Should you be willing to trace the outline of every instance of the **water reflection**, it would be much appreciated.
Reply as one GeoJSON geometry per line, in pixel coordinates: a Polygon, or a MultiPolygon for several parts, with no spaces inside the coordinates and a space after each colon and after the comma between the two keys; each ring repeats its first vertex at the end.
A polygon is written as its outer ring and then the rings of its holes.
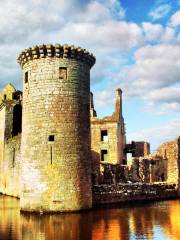
{"type": "Polygon", "coordinates": [[[165,240],[169,239],[174,240],[180,239],[180,200],[175,200],[164,202],[158,202],[134,207],[110,209],[101,209],[75,214],[43,215],[20,214],[19,209],[19,200],[5,196],[0,196],[0,240],[58,240],[56,239],[65,240],[122,240],[147,239],[149,240],[154,239],[165,240]]]}

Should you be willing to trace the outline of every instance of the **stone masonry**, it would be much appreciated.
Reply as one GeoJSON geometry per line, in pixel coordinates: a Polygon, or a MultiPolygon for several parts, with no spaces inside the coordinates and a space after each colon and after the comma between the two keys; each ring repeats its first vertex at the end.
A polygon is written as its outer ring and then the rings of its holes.
{"type": "Polygon", "coordinates": [[[124,120],[122,114],[122,93],[121,89],[116,89],[116,97],[115,110],[112,116],[107,116],[102,119],[99,119],[94,108],[93,100],[93,96],[91,93],[91,102],[90,106],[91,120],[91,144],[92,158],[93,168],[94,174],[99,175],[101,171],[102,164],[126,164],[126,157],[124,154],[125,140],[126,142],[125,133],[125,129],[124,120]]]}
{"type": "Polygon", "coordinates": [[[89,98],[90,94],[90,68],[95,64],[95,58],[85,50],[78,47],[56,44],[55,46],[49,45],[36,46],[25,50],[20,54],[18,59],[23,71],[23,106],[22,129],[21,154],[22,163],[21,179],[20,204],[21,210],[30,211],[74,211],[84,209],[91,208],[92,204],[90,138],[89,98]]]}
{"type": "Polygon", "coordinates": [[[16,90],[11,84],[7,84],[3,90],[0,94],[0,192],[6,194],[13,196],[19,197],[20,187],[19,181],[20,173],[20,153],[21,131],[22,108],[21,105],[21,92],[16,90]]]}
{"type": "Polygon", "coordinates": [[[157,153],[158,155],[163,157],[163,158],[167,159],[167,182],[171,182],[178,183],[180,174],[179,172],[180,166],[180,137],[178,137],[178,138],[172,141],[167,142],[160,145],[157,151],[157,153]]]}
{"type": "Polygon", "coordinates": [[[18,61],[22,68],[23,78],[23,93],[17,90],[9,83],[0,94],[0,193],[6,194],[20,198],[20,206],[22,211],[43,212],[57,212],[76,211],[90,208],[94,205],[153,199],[162,199],[179,196],[180,188],[179,178],[180,160],[180,138],[170,142],[162,144],[155,155],[150,155],[150,143],[132,141],[131,144],[126,144],[125,126],[122,111],[122,89],[116,89],[115,110],[111,116],[107,116],[101,119],[97,117],[93,101],[93,95],[90,91],[90,70],[95,62],[94,56],[85,50],[78,47],[58,44],[54,45],[48,44],[26,49],[19,55],[18,61]],[[134,158],[131,166],[127,164],[127,153],[131,153],[134,158]]]}

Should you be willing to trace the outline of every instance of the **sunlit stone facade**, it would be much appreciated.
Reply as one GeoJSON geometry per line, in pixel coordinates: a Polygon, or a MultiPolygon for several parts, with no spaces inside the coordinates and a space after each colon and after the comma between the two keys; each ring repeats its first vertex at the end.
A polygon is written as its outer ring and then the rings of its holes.
{"type": "Polygon", "coordinates": [[[23,103],[22,126],[21,158],[22,162],[21,183],[20,202],[21,210],[30,211],[72,211],[90,208],[92,205],[90,141],[89,94],[90,96],[90,69],[95,62],[95,58],[83,49],[66,45],[62,46],[58,44],[56,45],[47,45],[37,46],[23,51],[19,56],[18,61],[22,67],[23,73],[23,103]]]}

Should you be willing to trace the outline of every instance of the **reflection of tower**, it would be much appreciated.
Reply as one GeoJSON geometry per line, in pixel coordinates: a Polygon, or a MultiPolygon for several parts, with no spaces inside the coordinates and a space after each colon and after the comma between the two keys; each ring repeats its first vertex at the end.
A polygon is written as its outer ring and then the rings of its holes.
{"type": "Polygon", "coordinates": [[[22,67],[23,71],[23,109],[22,132],[21,159],[22,157],[22,190],[20,198],[21,209],[29,211],[66,211],[77,210],[91,207],[92,203],[91,188],[90,136],[89,104],[90,84],[90,69],[95,62],[95,58],[83,49],[66,45],[62,46],[58,44],[56,45],[46,45],[38,46],[24,50],[19,56],[18,61],[22,67]]]}

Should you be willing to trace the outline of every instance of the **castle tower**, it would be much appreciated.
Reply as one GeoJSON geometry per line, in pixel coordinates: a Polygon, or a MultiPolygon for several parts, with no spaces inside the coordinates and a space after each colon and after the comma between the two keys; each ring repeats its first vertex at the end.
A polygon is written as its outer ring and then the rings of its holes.
{"type": "Polygon", "coordinates": [[[22,189],[20,199],[20,204],[21,210],[28,211],[74,211],[84,209],[91,208],[92,204],[91,181],[90,131],[89,101],[90,89],[90,68],[95,64],[95,57],[84,49],[77,47],[57,44],[54,46],[49,44],[26,49],[19,55],[18,59],[23,71],[23,104],[22,127],[22,143],[21,147],[22,173],[21,179],[22,189]]]}

